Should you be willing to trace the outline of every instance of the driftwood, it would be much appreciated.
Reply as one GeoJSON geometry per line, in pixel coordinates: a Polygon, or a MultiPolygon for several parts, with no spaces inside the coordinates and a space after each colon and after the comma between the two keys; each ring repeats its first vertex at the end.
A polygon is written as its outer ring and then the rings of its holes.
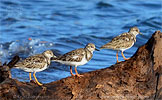
{"type": "MultiPolygon", "coordinates": [[[[0,100],[46,100],[44,99],[51,100],[71,100],[69,99],[76,100],[100,100],[98,99],[105,100],[162,100],[162,34],[160,31],[156,31],[145,45],[141,46],[134,55],[130,59],[111,66],[107,68],[94,71],[85,73],[83,73],[84,76],[80,78],[74,77],[69,77],[53,82],[44,85],[44,87],[41,87],[31,82],[21,82],[17,80],[10,77],[10,72],[9,67],[5,65],[0,67],[0,78],[3,78],[3,80],[0,80],[0,100]]],[[[11,63],[11,65],[15,63],[11,63]]]]}

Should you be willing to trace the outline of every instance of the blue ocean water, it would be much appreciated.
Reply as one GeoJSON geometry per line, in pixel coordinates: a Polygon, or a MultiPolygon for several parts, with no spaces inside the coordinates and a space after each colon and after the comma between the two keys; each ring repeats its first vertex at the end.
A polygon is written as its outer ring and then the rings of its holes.
{"type": "MultiPolygon", "coordinates": [[[[154,31],[162,29],[162,5],[161,0],[86,0],[23,0],[1,0],[0,3],[0,58],[1,62],[9,62],[13,56],[18,55],[23,58],[36,54],[41,53],[45,50],[50,49],[57,55],[61,55],[72,50],[79,48],[83,48],[88,43],[94,43],[98,49],[102,45],[108,42],[114,37],[124,32],[128,31],[131,26],[137,26],[144,35],[137,35],[137,41],[134,46],[130,49],[125,51],[125,56],[130,57],[136,52],[137,48],[141,46],[146,43],[151,36],[154,31]]],[[[78,72],[81,73],[87,72],[111,66],[111,65],[116,63],[116,51],[110,50],[103,50],[99,51],[95,51],[92,60],[87,63],[86,65],[78,67],[78,72]]],[[[70,76],[69,67],[58,63],[53,62],[50,67],[46,70],[42,72],[37,73],[36,75],[39,81],[45,83],[51,82],[63,78],[70,76]]],[[[17,79],[21,81],[29,81],[28,73],[21,70],[16,69],[12,69],[12,77],[17,79]]],[[[123,60],[122,56],[119,53],[119,60],[123,60]]]]}

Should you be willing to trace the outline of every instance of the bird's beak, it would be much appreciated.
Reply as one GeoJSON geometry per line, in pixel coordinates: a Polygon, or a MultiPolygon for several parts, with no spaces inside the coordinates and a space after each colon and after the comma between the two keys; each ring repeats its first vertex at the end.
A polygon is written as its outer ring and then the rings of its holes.
{"type": "Polygon", "coordinates": [[[95,48],[96,51],[100,51],[100,50],[95,48]]]}
{"type": "Polygon", "coordinates": [[[54,58],[55,57],[51,57],[50,60],[53,60],[54,58]]]}
{"type": "Polygon", "coordinates": [[[144,35],[140,32],[139,33],[140,35],[144,35]]]}

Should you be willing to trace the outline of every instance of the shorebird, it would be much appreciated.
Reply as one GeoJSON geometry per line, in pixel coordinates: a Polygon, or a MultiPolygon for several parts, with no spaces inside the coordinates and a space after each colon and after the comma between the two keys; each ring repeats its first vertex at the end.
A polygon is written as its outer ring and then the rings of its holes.
{"type": "Polygon", "coordinates": [[[39,82],[36,77],[35,74],[37,72],[39,72],[45,70],[49,66],[51,62],[51,58],[55,56],[54,55],[52,51],[50,50],[46,50],[48,51],[45,51],[41,54],[34,55],[27,58],[17,63],[16,63],[14,67],[17,68],[21,69],[27,72],[29,72],[29,77],[30,81],[32,80],[31,75],[32,71],[33,73],[33,75],[37,84],[41,86],[42,85],[44,84],[39,83],[39,82]]]}
{"type": "Polygon", "coordinates": [[[126,58],[123,53],[124,51],[132,47],[136,41],[136,36],[139,34],[143,34],[139,32],[141,31],[136,27],[132,27],[128,32],[124,33],[123,33],[120,35],[114,38],[108,43],[100,47],[100,49],[110,49],[117,50],[116,56],[117,60],[117,64],[119,62],[118,59],[118,51],[121,51],[122,57],[123,55],[124,60],[128,60],[130,58],[126,58]]]}
{"type": "Polygon", "coordinates": [[[52,60],[53,61],[58,62],[62,64],[69,65],[70,67],[70,72],[72,76],[75,76],[72,71],[72,66],[75,66],[75,70],[76,76],[80,77],[84,75],[82,75],[78,74],[77,70],[77,66],[83,65],[87,63],[89,61],[90,61],[93,55],[93,53],[96,49],[97,51],[99,50],[97,49],[96,48],[94,44],[90,43],[89,43],[84,47],[86,48],[80,48],[69,52],[61,56],[57,57],[53,57],[52,60]]]}

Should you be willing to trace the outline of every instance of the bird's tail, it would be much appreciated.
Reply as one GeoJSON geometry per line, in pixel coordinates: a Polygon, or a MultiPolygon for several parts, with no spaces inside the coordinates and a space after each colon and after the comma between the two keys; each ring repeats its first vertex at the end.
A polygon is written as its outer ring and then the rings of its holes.
{"type": "Polygon", "coordinates": [[[100,49],[111,48],[107,45],[104,45],[100,47],[100,49]]]}
{"type": "Polygon", "coordinates": [[[53,61],[57,59],[57,56],[55,55],[50,59],[53,61]]]}
{"type": "Polygon", "coordinates": [[[105,48],[104,45],[100,47],[100,49],[104,49],[105,48]]]}
{"type": "Polygon", "coordinates": [[[110,43],[108,43],[100,47],[100,49],[113,49],[114,46],[110,43]]]}

